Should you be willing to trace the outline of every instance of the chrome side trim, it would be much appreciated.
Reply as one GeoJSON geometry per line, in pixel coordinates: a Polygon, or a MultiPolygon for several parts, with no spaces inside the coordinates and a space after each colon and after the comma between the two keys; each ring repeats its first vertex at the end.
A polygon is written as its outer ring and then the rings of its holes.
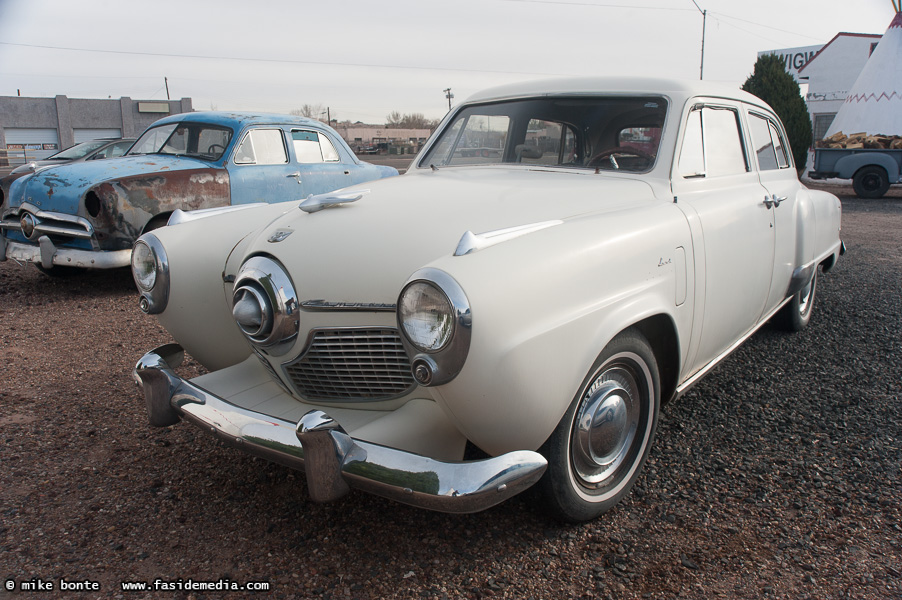
{"type": "Polygon", "coordinates": [[[683,383],[677,387],[674,397],[675,399],[682,395],[703,377],[759,330],[765,324],[784,306],[791,301],[792,297],[785,299],[764,318],[760,321],[758,325],[699,370],[683,383]]]}
{"type": "Polygon", "coordinates": [[[483,460],[460,462],[446,462],[356,439],[350,436],[326,413],[316,410],[306,413],[297,424],[239,407],[177,376],[173,371],[182,357],[182,348],[175,344],[168,344],[146,354],[136,365],[134,375],[143,389],[152,424],[167,425],[172,418],[187,420],[239,449],[305,471],[311,497],[318,501],[328,501],[343,496],[351,487],[417,507],[451,513],[467,513],[480,511],[500,503],[530,487],[539,480],[547,467],[547,460],[537,452],[522,450],[483,460]]]}
{"type": "Polygon", "coordinates": [[[204,218],[234,211],[266,205],[266,203],[260,202],[229,206],[195,210],[191,211],[184,211],[180,209],[176,209],[170,216],[166,226],[172,226],[188,222],[196,221],[204,218]]]}
{"type": "Polygon", "coordinates": [[[453,256],[461,256],[493,246],[546,228],[563,224],[562,220],[551,220],[481,233],[476,235],[471,231],[466,231],[461,238],[453,256]]]}
{"type": "Polygon", "coordinates": [[[327,301],[323,299],[313,299],[300,302],[301,309],[312,311],[352,311],[375,312],[394,312],[397,308],[396,304],[380,303],[327,301]]]}
{"type": "MultiPolygon", "coordinates": [[[[47,238],[48,243],[44,243],[45,253],[50,252],[52,265],[59,266],[69,266],[83,268],[99,268],[104,269],[125,267],[130,264],[131,249],[127,249],[115,251],[95,251],[58,248],[47,238]]],[[[43,265],[42,254],[42,246],[25,244],[4,239],[6,247],[4,254],[6,258],[24,262],[31,262],[43,265]]]]}

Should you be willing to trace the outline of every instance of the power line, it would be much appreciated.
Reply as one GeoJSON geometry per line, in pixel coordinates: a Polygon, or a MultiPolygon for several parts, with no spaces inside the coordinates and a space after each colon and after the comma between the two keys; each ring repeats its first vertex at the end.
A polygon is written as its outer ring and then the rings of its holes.
{"type": "Polygon", "coordinates": [[[395,65],[343,62],[312,61],[306,60],[276,59],[253,58],[232,56],[218,56],[183,54],[159,53],[101,49],[81,48],[5,42],[0,42],[0,45],[63,51],[100,53],[120,55],[217,60],[240,61],[263,63],[298,64],[321,66],[341,66],[375,68],[400,69],[472,73],[557,76],[565,75],[569,73],[527,72],[491,70],[464,68],[440,67],[431,66],[427,67],[404,65],[395,65]]]}

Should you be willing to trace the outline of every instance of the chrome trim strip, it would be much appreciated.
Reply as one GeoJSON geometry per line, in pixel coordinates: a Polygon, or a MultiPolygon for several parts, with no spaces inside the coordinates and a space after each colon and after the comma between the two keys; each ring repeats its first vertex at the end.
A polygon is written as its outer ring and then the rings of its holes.
{"type": "Polygon", "coordinates": [[[355,302],[334,302],[321,299],[313,299],[300,302],[301,309],[312,311],[352,311],[375,312],[394,312],[397,308],[397,304],[381,303],[355,302]]]}
{"type": "Polygon", "coordinates": [[[759,330],[765,324],[784,306],[791,301],[791,297],[785,299],[774,309],[754,328],[694,374],[682,384],[677,387],[675,394],[674,399],[682,395],[705,375],[709,372],[759,330]]]}
{"type": "Polygon", "coordinates": [[[306,413],[297,424],[239,407],[179,377],[173,370],[180,362],[184,351],[176,344],[168,344],[144,355],[135,366],[134,377],[143,389],[151,423],[164,426],[181,417],[241,450],[305,471],[311,497],[317,501],[328,501],[343,496],[351,487],[417,507],[451,513],[467,513],[481,511],[500,503],[530,487],[539,480],[547,467],[547,460],[537,452],[521,450],[482,460],[461,462],[446,462],[352,438],[326,413],[316,410],[306,413]]]}
{"type": "Polygon", "coordinates": [[[476,234],[471,231],[466,231],[461,238],[453,256],[461,256],[493,246],[546,228],[563,224],[562,220],[549,220],[551,221],[540,222],[476,234]]]}
{"type": "MultiPolygon", "coordinates": [[[[131,255],[131,248],[117,251],[94,251],[52,247],[52,264],[58,266],[69,266],[83,268],[119,268],[129,266],[131,255]]],[[[42,263],[41,246],[33,245],[6,240],[6,249],[4,253],[6,258],[24,262],[42,263]]]]}
{"type": "Polygon", "coordinates": [[[244,209],[266,205],[267,204],[263,202],[252,203],[187,211],[176,209],[170,216],[166,226],[173,226],[183,223],[195,221],[208,217],[244,209]]]}

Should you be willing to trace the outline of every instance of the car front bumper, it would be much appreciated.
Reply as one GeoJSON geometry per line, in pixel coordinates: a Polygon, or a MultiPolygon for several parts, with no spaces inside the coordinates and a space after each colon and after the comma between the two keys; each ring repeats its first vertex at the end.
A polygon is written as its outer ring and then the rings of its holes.
{"type": "Polygon", "coordinates": [[[82,250],[57,247],[48,236],[41,236],[36,245],[10,241],[4,236],[0,234],[0,260],[12,259],[21,262],[30,262],[40,264],[44,269],[49,269],[55,266],[68,266],[82,268],[95,268],[104,269],[124,267],[129,266],[131,259],[131,249],[127,249],[115,251],[104,251],[82,250]]]}
{"type": "Polygon", "coordinates": [[[184,419],[212,433],[227,443],[245,451],[305,472],[311,499],[322,502],[333,500],[345,495],[351,487],[417,507],[444,512],[467,513],[483,510],[500,503],[530,487],[540,479],[547,466],[547,460],[537,452],[521,450],[482,460],[458,462],[447,462],[353,438],[324,411],[310,410],[296,423],[240,407],[181,378],[173,371],[183,360],[183,349],[176,344],[168,344],[146,354],[135,366],[135,379],[143,388],[151,425],[166,426],[184,419]]]}

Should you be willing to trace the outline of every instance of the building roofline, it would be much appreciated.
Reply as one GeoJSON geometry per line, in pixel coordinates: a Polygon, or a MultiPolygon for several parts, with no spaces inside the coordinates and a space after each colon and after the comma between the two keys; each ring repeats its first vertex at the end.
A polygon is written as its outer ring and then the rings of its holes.
{"type": "Polygon", "coordinates": [[[798,69],[799,73],[800,73],[809,65],[820,56],[823,51],[835,41],[841,37],[859,37],[882,38],[882,34],[869,34],[861,33],[839,32],[828,42],[810,59],[798,69]]]}

